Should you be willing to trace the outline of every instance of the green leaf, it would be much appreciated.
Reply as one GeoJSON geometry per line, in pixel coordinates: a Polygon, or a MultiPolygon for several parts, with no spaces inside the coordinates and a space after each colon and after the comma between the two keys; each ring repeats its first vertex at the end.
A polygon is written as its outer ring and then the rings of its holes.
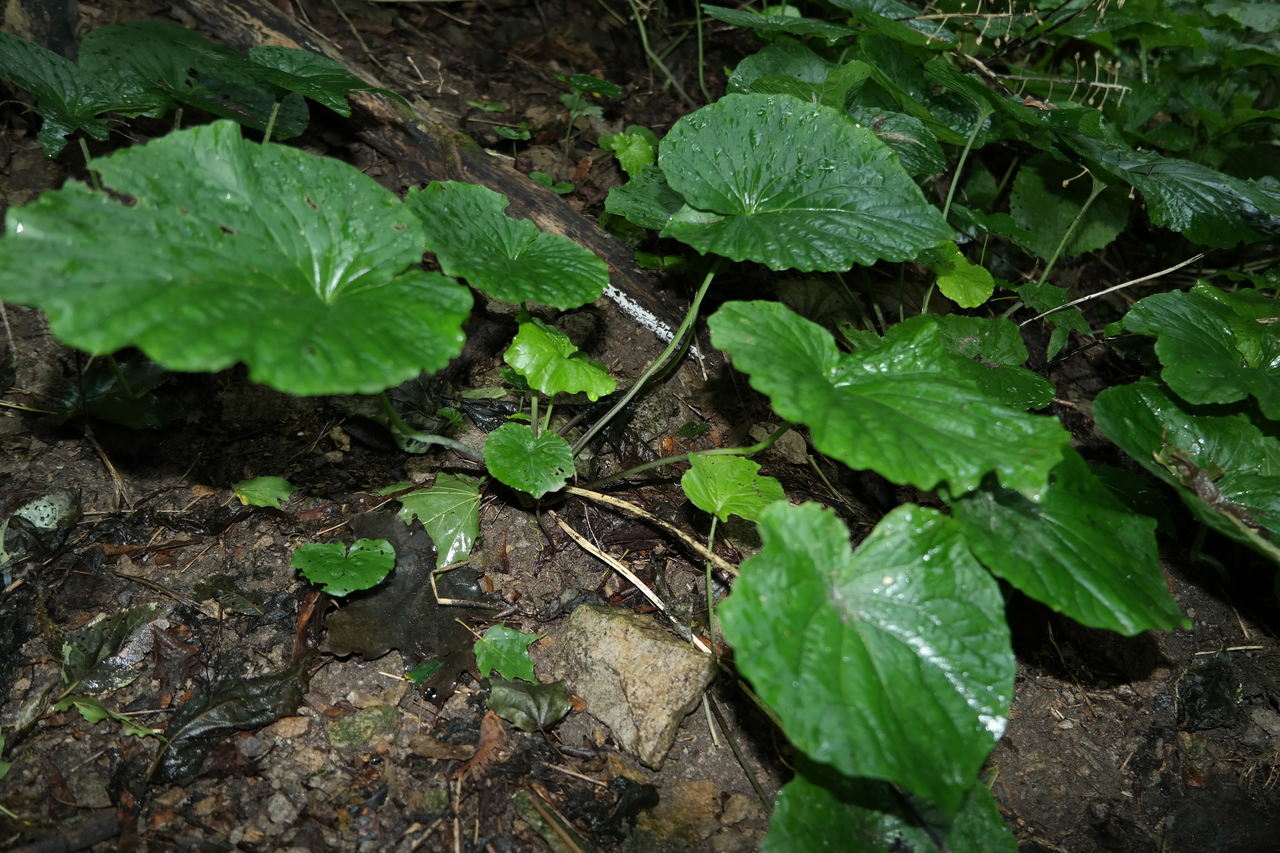
{"type": "Polygon", "coordinates": [[[545,635],[539,634],[527,634],[499,625],[489,627],[475,645],[475,657],[481,677],[488,677],[494,669],[503,677],[509,679],[521,679],[531,682],[536,681],[533,663],[528,654],[527,648],[545,635]]]}
{"type": "Polygon", "coordinates": [[[1142,192],[1153,223],[1180,232],[1191,241],[1215,248],[1231,248],[1242,242],[1253,242],[1280,237],[1280,197],[1266,192],[1258,183],[1237,178],[1190,161],[1162,157],[1150,151],[1138,151],[1081,135],[1069,137],[1070,144],[1083,156],[1095,162],[1099,167],[1142,192]]]}
{"type": "Polygon", "coordinates": [[[591,252],[563,236],[543,233],[529,220],[513,220],[504,215],[508,198],[479,185],[452,182],[433,182],[424,189],[411,189],[404,203],[427,227],[427,248],[435,253],[444,273],[465,278],[473,286],[498,299],[510,302],[534,301],[562,309],[578,307],[599,297],[608,281],[607,265],[591,252]]]}
{"type": "Polygon", "coordinates": [[[278,508],[296,491],[296,487],[283,478],[274,476],[264,476],[241,481],[232,485],[233,492],[243,505],[278,508]]]}
{"type": "Polygon", "coordinates": [[[1074,224],[1074,229],[1060,257],[1072,257],[1107,246],[1125,229],[1128,221],[1129,203],[1125,192],[1118,187],[1108,188],[1091,203],[1077,224],[1076,219],[1091,193],[1089,176],[1068,164],[1042,156],[1031,160],[1021,167],[1014,182],[1009,209],[1020,231],[1015,233],[1015,242],[1042,259],[1053,258],[1063,237],[1074,224]]]}
{"type": "Polygon", "coordinates": [[[183,103],[262,131],[271,123],[273,139],[287,139],[304,132],[310,120],[305,98],[298,94],[281,95],[268,77],[286,79],[279,71],[253,61],[229,47],[211,41],[197,33],[174,24],[157,21],[136,21],[107,25],[91,31],[80,44],[80,67],[99,79],[101,85],[119,89],[129,100],[150,101],[152,113],[172,102],[183,103]]]}
{"type": "Polygon", "coordinates": [[[742,59],[729,76],[726,89],[730,93],[750,93],[756,81],[766,78],[788,77],[804,83],[819,84],[824,82],[835,64],[823,58],[800,42],[789,39],[781,39],[776,43],[768,45],[742,59]]]}
{"type": "Polygon", "coordinates": [[[548,492],[560,489],[574,472],[573,455],[567,440],[548,430],[535,437],[532,429],[525,424],[507,423],[488,434],[484,449],[485,464],[490,474],[504,484],[529,493],[535,498],[540,498],[548,492]]]}
{"type": "Polygon", "coordinates": [[[740,669],[778,716],[790,741],[815,761],[827,763],[844,774],[888,780],[934,802],[948,815],[959,810],[988,752],[1004,731],[1013,686],[1014,664],[1000,591],[993,578],[971,557],[955,523],[938,512],[906,504],[889,513],[854,553],[849,551],[847,529],[831,512],[813,503],[795,507],[779,502],[765,509],[759,523],[763,550],[743,563],[731,596],[720,608],[722,624],[740,669]]]}
{"type": "Polygon", "coordinates": [[[1161,377],[1177,395],[1192,403],[1229,403],[1254,395],[1265,418],[1280,420],[1280,325],[1271,319],[1280,316],[1280,300],[1250,290],[1229,294],[1202,281],[1189,292],[1172,291],[1147,297],[1134,305],[1122,320],[1127,331],[1156,336],[1155,350],[1163,365],[1161,377]]]}
{"type": "Polygon", "coordinates": [[[602,149],[614,152],[621,167],[632,178],[648,166],[656,163],[657,137],[646,128],[633,126],[625,132],[617,134],[604,134],[599,137],[598,144],[602,149]]]}
{"type": "Polygon", "coordinates": [[[536,318],[520,323],[516,336],[504,355],[505,362],[526,379],[531,388],[548,395],[584,392],[593,403],[602,396],[613,392],[617,382],[608,374],[604,365],[591,360],[574,346],[566,335],[536,318]]]}
{"type": "Polygon", "coordinates": [[[928,130],[920,120],[904,113],[878,108],[855,105],[848,110],[849,116],[861,126],[870,128],[876,136],[897,154],[904,169],[914,177],[937,174],[945,169],[947,163],[946,158],[934,134],[928,130]]]}
{"type": "Polygon", "coordinates": [[[162,731],[139,725],[129,717],[108,708],[97,698],[79,695],[71,695],[54,704],[54,710],[65,711],[74,706],[85,721],[94,725],[106,719],[111,719],[121,724],[123,735],[138,737],[162,737],[162,731]]]}
{"type": "Polygon", "coordinates": [[[443,667],[443,662],[438,660],[433,660],[420,663],[404,674],[405,678],[415,685],[420,686],[433,676],[437,674],[443,667]]]}
{"type": "Polygon", "coordinates": [[[47,156],[54,157],[65,147],[67,135],[79,130],[97,139],[107,139],[109,125],[98,115],[117,106],[120,100],[98,86],[93,76],[65,58],[31,42],[0,30],[0,79],[8,80],[29,91],[35,96],[34,110],[44,119],[37,138],[47,156]]]}
{"type": "Polygon", "coordinates": [[[730,95],[679,120],[664,140],[658,162],[670,186],[687,201],[661,232],[699,249],[739,260],[755,260],[775,269],[844,270],[856,263],[869,265],[880,259],[903,261],[952,236],[939,211],[926,202],[920,190],[901,167],[893,153],[868,129],[858,127],[837,111],[789,96],[730,95]]]}
{"type": "Polygon", "coordinates": [[[566,715],[572,707],[564,682],[536,683],[493,678],[488,680],[489,688],[488,707],[496,713],[523,731],[530,732],[547,729],[566,715]]]}
{"type": "Polygon", "coordinates": [[[0,242],[0,299],[42,307],[55,334],[66,343],[100,355],[134,345],[172,370],[219,370],[243,360],[254,380],[293,394],[375,393],[424,372],[441,368],[462,349],[461,325],[471,307],[470,293],[445,277],[419,270],[423,237],[418,222],[389,191],[347,164],[278,145],[262,145],[242,139],[236,124],[222,122],[169,134],[146,145],[126,149],[93,162],[110,188],[137,201],[128,206],[75,182],[6,214],[8,236],[0,242]]]}
{"type": "Polygon", "coordinates": [[[689,500],[701,510],[715,515],[722,521],[728,521],[730,515],[737,515],[750,521],[756,521],[766,505],[778,500],[784,500],[786,496],[779,482],[774,478],[757,474],[760,466],[747,458],[736,456],[710,456],[694,454],[689,457],[691,468],[681,477],[681,486],[689,500]]]}
{"type": "MultiPolygon", "coordinates": [[[[708,16],[734,26],[752,29],[766,36],[781,33],[802,36],[815,36],[833,42],[854,34],[852,29],[817,19],[802,17],[797,14],[758,13],[749,11],[703,4],[702,9],[708,16]]],[[[794,11],[794,7],[782,6],[777,8],[794,11]]]]}
{"type": "Polygon", "coordinates": [[[927,802],[902,797],[887,784],[871,780],[849,778],[801,758],[796,776],[779,791],[767,834],[761,846],[762,853],[802,853],[849,850],[849,838],[858,838],[857,853],[935,853],[941,840],[952,853],[1015,853],[1017,846],[990,791],[980,784],[970,789],[953,821],[944,820],[927,802]],[[922,814],[927,825],[921,826],[922,814]]]}
{"type": "MultiPolygon", "coordinates": [[[[1045,359],[1050,359],[1057,355],[1067,343],[1070,333],[1074,331],[1086,336],[1092,336],[1092,329],[1079,308],[1074,306],[1048,314],[1044,319],[1053,327],[1045,355],[1045,359]]],[[[1066,289],[1045,282],[1043,283],[1031,283],[1014,288],[1023,303],[1038,312],[1050,311],[1063,305],[1069,300],[1066,289]]]]}
{"type": "Polygon", "coordinates": [[[976,489],[987,472],[996,471],[1004,486],[1033,494],[1044,486],[1069,438],[1055,419],[1017,412],[981,386],[970,372],[982,366],[946,351],[938,325],[924,323],[873,348],[842,355],[829,332],[773,302],[730,302],[708,320],[714,344],[730,353],[736,368],[749,374],[751,386],[770,397],[774,410],[786,420],[808,424],[817,449],[856,469],[871,468],[893,481],[929,490],[945,482],[953,495],[976,489]]]}
{"type": "Polygon", "coordinates": [[[684,205],[683,197],[669,187],[661,170],[655,164],[647,167],[625,184],[612,189],[606,198],[605,206],[606,212],[621,216],[634,225],[654,230],[661,230],[684,205]]]}
{"type": "Polygon", "coordinates": [[[595,94],[607,98],[616,98],[620,96],[622,91],[618,85],[608,81],[585,74],[573,74],[566,80],[576,92],[595,94]]]}
{"type": "MultiPolygon", "coordinates": [[[[480,500],[481,479],[460,474],[438,473],[430,488],[419,490],[399,497],[401,508],[397,515],[408,524],[416,517],[427,531],[438,552],[440,565],[448,565],[467,558],[478,535],[478,511],[480,500]]],[[[403,485],[395,485],[381,491],[382,494],[400,490],[403,485]]]]}
{"type": "Polygon", "coordinates": [[[178,419],[184,413],[177,402],[152,392],[173,374],[167,369],[140,355],[122,355],[113,362],[108,359],[95,361],[69,386],[58,402],[57,422],[64,423],[76,417],[89,417],[123,425],[133,429],[159,429],[178,419]]]}
{"type": "Polygon", "coordinates": [[[372,588],[381,582],[395,566],[395,551],[387,540],[359,539],[348,548],[341,543],[312,543],[300,546],[292,554],[291,565],[297,569],[311,582],[322,586],[327,594],[337,597],[345,596],[350,592],[372,588]]]}
{"type": "Polygon", "coordinates": [[[390,90],[370,86],[337,62],[327,57],[310,51],[279,46],[265,45],[249,49],[249,59],[264,67],[257,72],[264,80],[282,89],[302,95],[347,118],[352,113],[346,96],[353,91],[375,92],[403,102],[403,98],[390,90]]]}
{"type": "Polygon", "coordinates": [[[1155,520],[1133,513],[1113,495],[1075,451],[1066,451],[1039,503],[1033,503],[1017,492],[984,488],[952,503],[953,513],[972,552],[993,572],[1033,598],[1085,625],[1131,635],[1147,630],[1170,630],[1190,627],[1170,595],[1155,542],[1155,520]]]}
{"type": "Polygon", "coordinates": [[[955,243],[948,241],[923,252],[917,260],[936,274],[938,287],[942,294],[964,308],[973,308],[984,304],[991,296],[994,290],[994,277],[984,268],[969,262],[959,250],[955,243]]]}
{"type": "Polygon", "coordinates": [[[161,615],[156,604],[124,609],[110,615],[100,615],[68,636],[61,648],[62,675],[65,683],[84,693],[103,693],[126,686],[137,677],[136,663],[150,650],[152,640],[148,626],[161,615]],[[133,652],[126,653],[132,646],[133,652]]]}
{"type": "Polygon", "coordinates": [[[1094,401],[1097,428],[1148,471],[1173,487],[1198,519],[1219,532],[1249,546],[1280,564],[1280,440],[1264,434],[1243,415],[1220,417],[1198,416],[1187,412],[1164,388],[1150,380],[1104,390],[1094,401]]]}

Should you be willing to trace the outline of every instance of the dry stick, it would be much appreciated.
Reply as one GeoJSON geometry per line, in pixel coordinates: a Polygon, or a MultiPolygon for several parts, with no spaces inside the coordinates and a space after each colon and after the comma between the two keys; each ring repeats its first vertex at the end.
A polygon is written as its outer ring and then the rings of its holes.
{"type": "MultiPolygon", "coordinates": [[[[666,604],[656,593],[620,562],[601,550],[566,523],[551,510],[546,513],[586,551],[604,562],[624,577],[638,589],[665,615],[672,618],[666,604]]],[[[710,654],[711,650],[697,635],[690,633],[690,642],[700,651],[710,654]]]]}
{"type": "Polygon", "coordinates": [[[1169,274],[1202,259],[1204,254],[1200,253],[1173,266],[1145,276],[1133,279],[1053,308],[1019,324],[1021,327],[1056,312],[1108,294],[1124,288],[1169,274]]]}
{"type": "Polygon", "coordinates": [[[657,517],[635,505],[612,496],[578,487],[568,486],[563,491],[568,494],[572,494],[615,507],[660,527],[678,538],[692,549],[701,557],[709,561],[716,567],[731,577],[736,577],[738,572],[737,567],[712,552],[696,540],[676,526],[657,517]]]}

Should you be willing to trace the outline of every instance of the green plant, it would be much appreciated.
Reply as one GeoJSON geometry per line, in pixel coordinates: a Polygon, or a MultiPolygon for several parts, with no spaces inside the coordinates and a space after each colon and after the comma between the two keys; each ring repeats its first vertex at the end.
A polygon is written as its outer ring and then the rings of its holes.
{"type": "MultiPolygon", "coordinates": [[[[1155,521],[1133,511],[1048,413],[1055,388],[1035,370],[1013,313],[1044,326],[1048,358],[1094,325],[1051,277],[1069,258],[1114,247],[1120,234],[1152,251],[1162,247],[1230,248],[1280,237],[1280,177],[1252,160],[1246,174],[1219,170],[1275,138],[1263,71],[1275,58],[1243,12],[1153,1],[1105,11],[1095,4],[1009,11],[998,46],[986,34],[989,18],[920,16],[906,4],[838,0],[839,22],[804,17],[791,6],[754,12],[705,6],[709,16],[757,31],[767,44],[732,70],[729,95],[682,118],[605,204],[609,213],[714,257],[669,348],[572,443],[553,429],[556,394],[608,395],[611,380],[550,326],[525,314],[506,359],[529,396],[527,413],[491,432],[482,451],[407,428],[384,396],[388,416],[402,433],[483,459],[493,477],[538,499],[564,488],[581,449],[685,346],[705,296],[730,260],[814,274],[862,319],[808,318],[776,300],[726,301],[708,320],[712,338],[784,421],[806,427],[815,449],[835,461],[932,495],[940,508],[905,504],[889,512],[856,548],[832,510],[780,501],[781,487],[746,461],[789,427],[755,447],[661,460],[644,467],[690,461],[682,484],[692,503],[722,520],[733,514],[756,521],[764,547],[745,563],[719,615],[736,664],[800,752],[796,776],[780,793],[765,849],[818,849],[821,840],[856,830],[873,849],[1009,850],[1013,842],[977,772],[1006,725],[1014,668],[998,579],[1085,625],[1127,634],[1185,626],[1159,568],[1155,521]],[[1142,73],[1122,86],[1118,69],[1085,80],[1061,63],[1050,36],[1086,40],[1142,73]],[[1254,105],[1212,110],[1213,94],[1232,86],[1254,105]]],[[[0,297],[41,305],[60,338],[98,354],[134,344],[166,368],[210,371],[243,360],[254,379],[295,394],[377,393],[458,353],[471,296],[451,275],[498,299],[570,308],[598,298],[608,276],[601,261],[576,245],[505,217],[503,197],[477,186],[435,183],[400,202],[346,167],[281,147],[245,142],[232,124],[182,131],[92,163],[111,188],[138,200],[131,208],[75,183],[10,213],[0,249],[0,297]],[[303,226],[303,238],[256,201],[269,196],[303,226]],[[434,252],[444,276],[416,267],[423,249],[434,252]]],[[[1189,290],[1148,296],[1127,312],[1108,306],[1114,332],[1154,339],[1161,376],[1105,390],[1096,400],[1096,426],[1145,469],[1177,492],[1200,522],[1278,562],[1280,312],[1264,259],[1189,290]]],[[[455,555],[470,547],[476,485],[437,483],[440,495],[410,508],[455,555]]],[[[532,730],[563,714],[562,697],[526,696],[523,722],[532,730]]],[[[576,109],[594,106],[573,82],[576,109]]]]}

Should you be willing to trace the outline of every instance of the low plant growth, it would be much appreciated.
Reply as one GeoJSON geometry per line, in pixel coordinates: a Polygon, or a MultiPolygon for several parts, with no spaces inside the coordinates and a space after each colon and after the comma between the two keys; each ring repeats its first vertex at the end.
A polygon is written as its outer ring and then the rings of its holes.
{"type": "MultiPolygon", "coordinates": [[[[748,457],[769,444],[681,456],[683,493],[716,524],[736,515],[758,525],[762,549],[735,568],[728,600],[709,603],[708,640],[722,630],[736,669],[799,752],[795,776],[779,795],[765,849],[822,849],[822,839],[864,837],[867,849],[1014,850],[1014,842],[978,772],[1007,724],[1015,671],[1004,607],[1010,587],[1087,626],[1129,634],[1188,625],[1167,590],[1154,521],[1118,472],[1088,457],[1059,419],[1048,368],[1101,341],[1128,345],[1151,369],[1097,395],[1096,429],[1178,496],[1200,523],[1280,564],[1280,304],[1265,242],[1280,236],[1280,182],[1259,152],[1275,149],[1274,16],[1252,3],[1031,4],[1003,15],[974,16],[955,3],[927,15],[903,3],[832,0],[822,18],[783,5],[760,12],[704,6],[706,16],[755,31],[761,47],[732,68],[725,96],[682,117],[662,139],[637,126],[604,141],[631,179],[608,196],[606,212],[652,234],[646,249],[692,248],[704,273],[684,323],[661,356],[627,390],[550,324],[523,310],[505,359],[521,410],[473,447],[449,433],[414,430],[384,395],[387,420],[405,439],[458,451],[533,503],[569,489],[583,449],[689,342],[709,292],[716,295],[710,338],[786,425],[803,430],[817,452],[850,470],[873,472],[917,497],[890,510],[855,547],[839,513],[811,502],[796,506],[748,457]],[[1150,260],[1144,299],[1095,301],[1088,316],[1055,277],[1073,258],[1110,249],[1150,260]],[[739,263],[770,269],[778,298],[741,299],[726,271],[739,263]],[[613,406],[573,429],[556,417],[560,399],[578,393],[613,406]],[[1193,272],[1194,287],[1172,287],[1172,269],[1193,272]]],[[[568,310],[599,298],[608,279],[605,263],[580,246],[505,215],[506,199],[485,187],[442,181],[397,198],[347,164],[246,137],[241,125],[284,139],[306,126],[295,99],[356,88],[319,59],[260,49],[246,59],[165,29],[166,43],[199,56],[143,75],[106,64],[122,31],[107,27],[86,39],[79,67],[42,57],[0,71],[35,94],[50,155],[75,131],[105,139],[109,116],[152,115],[197,92],[213,64],[257,93],[224,119],[91,160],[107,193],[74,181],[8,213],[0,253],[0,298],[41,307],[59,339],[99,356],[133,346],[167,370],[216,371],[243,362],[253,380],[295,395],[376,394],[442,367],[461,352],[474,289],[498,301],[568,310]],[[422,253],[432,252],[441,272],[423,270],[422,253]]],[[[475,539],[479,479],[442,474],[430,490],[398,489],[406,520],[422,519],[447,566],[465,559],[475,539]]],[[[377,584],[396,560],[385,540],[299,549],[293,563],[335,596],[377,584]]],[[[502,700],[534,729],[555,723],[568,700],[530,698],[529,637],[489,629],[476,655],[525,697],[502,700]]],[[[620,90],[579,75],[563,101],[574,119],[620,90]]],[[[278,501],[289,484],[264,482],[245,489],[241,500],[278,501]]]]}

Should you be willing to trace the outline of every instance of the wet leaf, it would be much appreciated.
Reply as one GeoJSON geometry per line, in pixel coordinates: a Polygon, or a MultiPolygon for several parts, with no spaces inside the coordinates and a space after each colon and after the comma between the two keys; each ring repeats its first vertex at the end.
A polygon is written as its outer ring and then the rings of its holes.
{"type": "Polygon", "coordinates": [[[1271,319],[1280,316],[1280,300],[1251,290],[1227,293],[1202,281],[1188,292],[1175,291],[1148,296],[1133,306],[1122,321],[1127,330],[1156,337],[1155,350],[1163,365],[1161,377],[1175,393],[1191,403],[1228,403],[1254,396],[1265,418],[1280,420],[1280,324],[1271,319]]]}
{"type": "Polygon", "coordinates": [[[891,152],[870,130],[856,126],[840,112],[785,95],[730,95],[679,120],[666,137],[658,162],[671,188],[684,197],[686,204],[662,231],[700,250],[739,260],[754,260],[775,269],[844,270],[856,263],[869,265],[879,260],[906,260],[952,236],[938,209],[930,205],[891,152]]]}
{"type": "Polygon", "coordinates": [[[487,704],[490,709],[523,731],[530,732],[548,729],[566,715],[572,707],[564,682],[536,683],[492,678],[487,680],[489,685],[489,696],[487,704]]]}
{"type": "Polygon", "coordinates": [[[805,759],[798,765],[799,773],[780,790],[767,834],[761,846],[762,853],[803,853],[846,850],[848,838],[859,838],[858,853],[936,853],[940,840],[951,853],[1015,853],[1018,847],[991,793],[979,783],[968,791],[959,812],[948,822],[925,802],[902,797],[885,782],[847,777],[805,759]],[[921,826],[920,815],[926,815],[927,826],[921,826]]]}
{"type": "Polygon", "coordinates": [[[940,292],[963,308],[973,308],[984,304],[991,296],[994,290],[994,277],[984,268],[969,262],[954,243],[946,242],[938,246],[924,251],[917,260],[936,274],[936,282],[940,292]]]}
{"type": "Polygon", "coordinates": [[[516,423],[507,423],[487,435],[484,451],[485,464],[490,474],[504,484],[529,493],[535,498],[540,498],[547,493],[562,488],[574,471],[573,454],[565,438],[547,430],[537,437],[529,426],[516,423]]]}
{"type": "Polygon", "coordinates": [[[1031,597],[1085,625],[1132,635],[1148,630],[1170,630],[1191,627],[1170,594],[1157,551],[1154,520],[1134,513],[1116,498],[1074,450],[1066,450],[1038,504],[1013,491],[983,488],[952,504],[953,513],[971,550],[989,569],[1031,597]]]}
{"type": "MultiPolygon", "coordinates": [[[[400,497],[401,509],[397,515],[408,525],[416,518],[420,521],[438,550],[441,564],[448,565],[467,558],[478,534],[481,479],[460,474],[439,473],[429,488],[415,491],[400,497]]],[[[400,484],[381,490],[383,494],[401,489],[408,484],[400,484]]]]}
{"type": "Polygon", "coordinates": [[[193,778],[198,775],[209,750],[225,738],[237,732],[258,730],[283,717],[295,714],[302,701],[308,685],[307,665],[302,663],[282,671],[249,678],[225,676],[217,678],[207,688],[178,707],[164,733],[167,744],[155,761],[150,781],[159,784],[193,778]]]}
{"type": "Polygon", "coordinates": [[[979,380],[983,366],[947,351],[941,325],[922,321],[898,333],[896,325],[882,345],[848,354],[839,351],[830,333],[775,302],[730,302],[708,320],[714,344],[730,352],[736,368],[747,373],[754,388],[768,395],[779,417],[808,425],[818,449],[855,469],[872,469],[893,481],[931,490],[942,483],[956,496],[978,487],[986,473],[996,472],[1004,486],[1033,494],[1043,487],[1069,438],[1056,419],[1029,415],[1008,405],[1027,391],[1023,385],[1003,391],[979,380]]]}
{"type": "Polygon", "coordinates": [[[689,500],[701,510],[715,515],[722,521],[728,521],[731,514],[751,521],[757,520],[764,507],[775,500],[785,500],[786,496],[779,482],[774,478],[757,474],[760,466],[751,460],[736,456],[710,456],[694,454],[689,457],[691,468],[681,477],[681,486],[689,500]]]}
{"type": "Polygon", "coordinates": [[[625,184],[611,189],[606,199],[605,208],[608,213],[621,216],[634,225],[653,230],[662,230],[684,204],[684,198],[669,186],[661,170],[655,165],[647,166],[625,184]]]}
{"type": "Polygon", "coordinates": [[[608,373],[604,365],[591,360],[583,353],[560,331],[537,319],[520,322],[516,336],[504,355],[505,362],[526,379],[531,388],[548,395],[584,392],[593,403],[602,396],[613,392],[617,383],[608,373]]]}
{"type": "Polygon", "coordinates": [[[343,65],[325,56],[306,50],[270,45],[252,47],[248,54],[251,61],[262,66],[254,71],[260,78],[285,91],[297,93],[317,102],[344,117],[349,117],[351,113],[348,96],[353,91],[374,92],[404,102],[402,97],[390,90],[371,86],[354,75],[343,65]]]}
{"type": "Polygon", "coordinates": [[[338,597],[344,596],[354,591],[368,589],[380,583],[394,567],[397,558],[391,544],[385,540],[360,539],[349,546],[339,543],[309,543],[294,550],[290,562],[308,580],[323,587],[327,594],[338,597]]]}
{"type": "Polygon", "coordinates": [[[620,165],[629,177],[634,177],[647,167],[655,163],[658,146],[658,140],[653,131],[641,126],[631,125],[624,132],[616,134],[602,134],[597,141],[601,148],[614,152],[620,165]]]}
{"type": "Polygon", "coordinates": [[[948,815],[960,809],[983,761],[1004,730],[1013,687],[1014,664],[1000,591],[993,578],[972,558],[955,523],[938,512],[906,504],[887,515],[856,551],[849,552],[847,528],[828,510],[813,503],[795,507],[779,502],[766,508],[758,524],[764,548],[743,563],[731,596],[720,608],[722,626],[741,671],[778,716],[790,740],[815,761],[828,763],[845,775],[886,779],[936,803],[948,815]]]}
{"type": "Polygon", "coordinates": [[[241,504],[279,509],[284,502],[288,501],[291,495],[296,491],[296,487],[283,478],[274,476],[264,476],[241,481],[232,485],[233,492],[241,504]]]}
{"type": "Polygon", "coordinates": [[[248,142],[233,123],[222,122],[177,132],[94,161],[108,187],[137,199],[131,207],[73,182],[5,215],[9,235],[0,242],[0,299],[41,306],[60,340],[98,354],[135,344],[157,362],[175,370],[220,370],[242,360],[249,365],[251,378],[292,394],[377,393],[421,372],[438,369],[461,350],[463,321],[470,309],[471,295],[455,281],[419,270],[423,241],[420,224],[389,191],[347,164],[283,146],[248,142]]]}
{"type": "Polygon", "coordinates": [[[576,307],[597,299],[608,281],[607,265],[589,250],[562,236],[541,232],[530,220],[515,220],[505,216],[508,198],[479,185],[454,182],[433,182],[424,189],[410,189],[404,203],[426,227],[426,248],[435,253],[444,273],[466,279],[469,284],[495,298],[514,303],[529,301],[564,309],[576,307]]]}
{"type": "Polygon", "coordinates": [[[54,710],[66,711],[74,706],[85,721],[95,725],[104,720],[111,719],[121,724],[123,735],[137,737],[160,737],[163,731],[140,725],[129,717],[109,709],[99,700],[90,696],[72,695],[61,700],[54,705],[54,710]]]}
{"type": "Polygon", "coordinates": [[[109,616],[104,613],[65,638],[61,652],[62,674],[65,683],[82,692],[94,693],[110,691],[125,686],[138,676],[133,668],[150,649],[150,637],[144,637],[141,647],[135,647],[134,654],[121,655],[135,637],[150,632],[152,623],[161,615],[157,604],[127,609],[109,616]]]}
{"type": "Polygon", "coordinates": [[[798,14],[774,13],[762,14],[750,11],[704,4],[701,9],[709,16],[734,26],[752,29],[766,35],[781,33],[802,36],[815,36],[832,42],[854,34],[854,30],[818,19],[803,17],[798,14]]]}
{"type": "Polygon", "coordinates": [[[475,645],[475,653],[478,669],[482,677],[488,677],[494,669],[505,679],[521,679],[531,682],[536,680],[533,663],[528,654],[527,648],[545,635],[539,634],[527,634],[499,625],[489,627],[475,645]]]}
{"type": "Polygon", "coordinates": [[[1146,381],[1104,390],[1094,402],[1097,427],[1146,470],[1174,488],[1193,514],[1203,523],[1280,563],[1280,440],[1265,434],[1242,415],[1215,417],[1191,414],[1156,382],[1146,381]]]}

